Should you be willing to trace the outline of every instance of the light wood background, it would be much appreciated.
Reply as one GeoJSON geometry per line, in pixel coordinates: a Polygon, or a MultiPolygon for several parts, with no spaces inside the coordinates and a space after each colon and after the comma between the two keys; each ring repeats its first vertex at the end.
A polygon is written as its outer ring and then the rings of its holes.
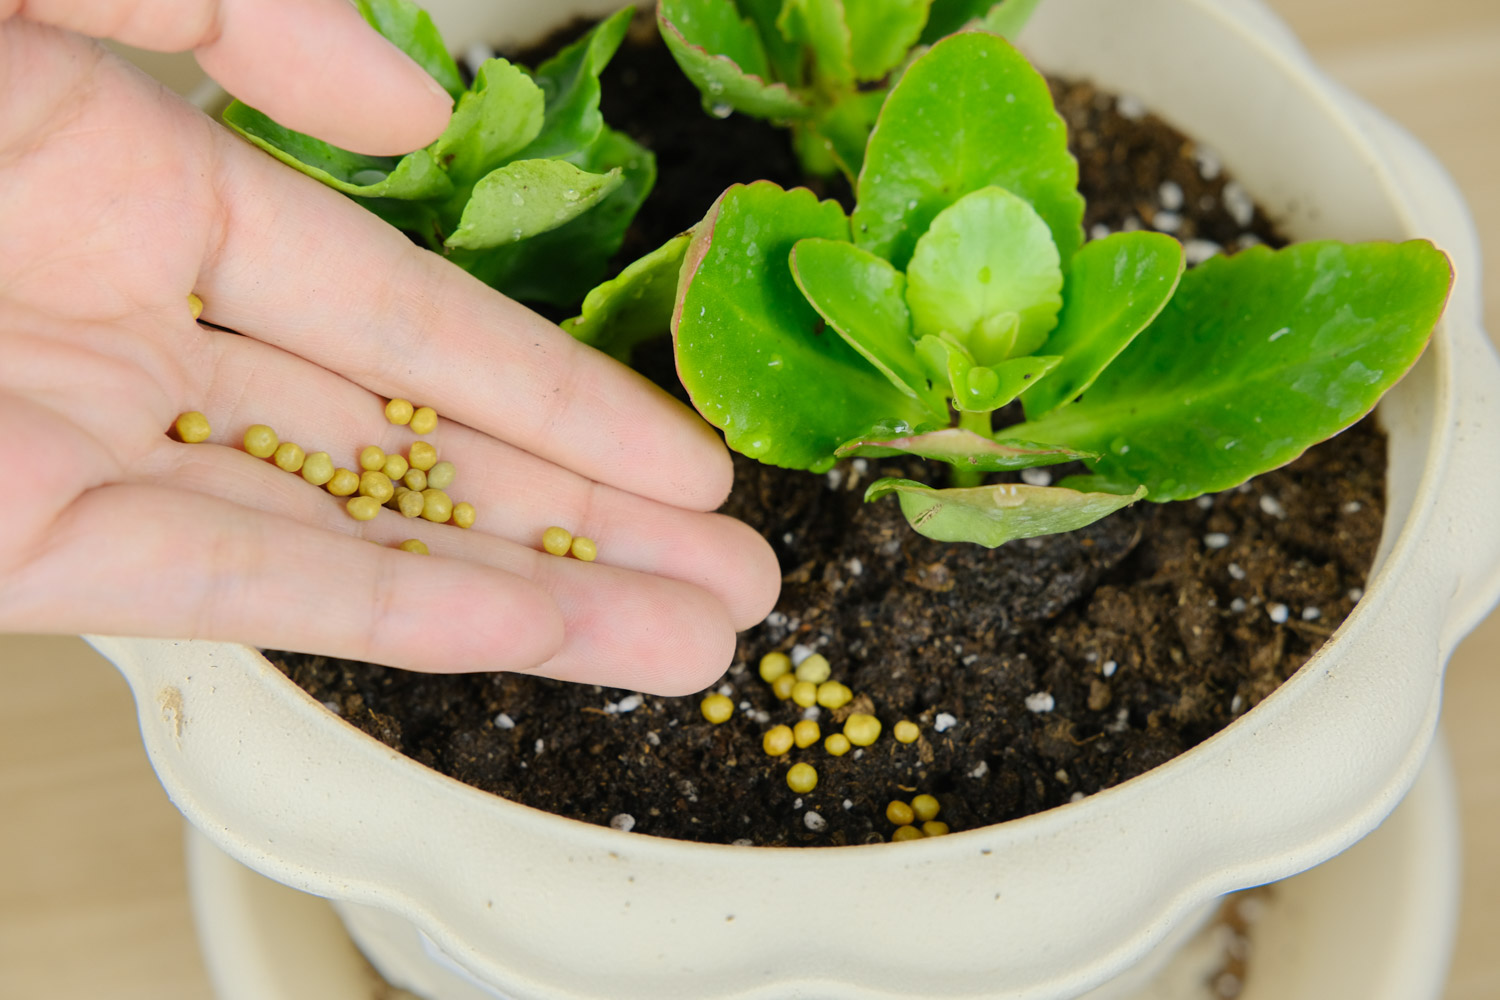
{"type": "MultiPolygon", "coordinates": [[[[197,952],[186,895],[179,819],[154,779],[141,749],[128,690],[112,668],[74,637],[0,637],[0,997],[21,1000],[210,1000],[209,985],[197,952]]],[[[1491,256],[1486,266],[1487,328],[1500,343],[1500,34],[1500,1],[1480,0],[1270,0],[1332,74],[1409,128],[1447,164],[1467,196],[1491,256]]],[[[1458,651],[1450,667],[1444,723],[1456,761],[1464,821],[1465,893],[1454,965],[1445,1000],[1495,1000],[1500,992],[1500,785],[1500,615],[1493,615],[1458,651]]]]}

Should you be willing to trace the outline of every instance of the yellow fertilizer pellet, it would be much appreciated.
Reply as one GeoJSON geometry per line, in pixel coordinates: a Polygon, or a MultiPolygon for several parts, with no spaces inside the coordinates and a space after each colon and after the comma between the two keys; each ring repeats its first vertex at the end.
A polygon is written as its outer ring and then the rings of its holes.
{"type": "Polygon", "coordinates": [[[391,423],[397,425],[406,425],[410,423],[414,413],[413,404],[408,400],[400,398],[393,398],[385,405],[384,412],[387,420],[391,423]]]}
{"type": "Polygon", "coordinates": [[[433,408],[425,406],[416,408],[409,422],[410,429],[417,434],[430,434],[436,429],[438,422],[438,416],[433,408]]]}
{"type": "Polygon", "coordinates": [[[821,736],[821,731],[818,723],[813,720],[805,719],[797,722],[793,728],[793,735],[796,746],[800,748],[805,748],[817,743],[821,736]]]}
{"type": "Polygon", "coordinates": [[[335,468],[328,453],[324,452],[315,452],[305,456],[300,472],[305,481],[315,486],[322,486],[328,483],[334,476],[335,468]]]}
{"type": "Polygon", "coordinates": [[[421,471],[425,473],[437,463],[437,452],[435,447],[426,442],[419,441],[412,444],[409,449],[407,457],[410,467],[421,471]]]}
{"type": "Polygon", "coordinates": [[[384,464],[380,469],[393,481],[400,481],[407,473],[409,469],[409,464],[405,458],[398,454],[388,454],[384,464]]]}
{"type": "Polygon", "coordinates": [[[346,509],[355,520],[366,521],[374,519],[378,514],[381,504],[373,498],[366,496],[357,496],[347,500],[346,509]]]}
{"type": "Polygon", "coordinates": [[[416,554],[429,555],[430,551],[427,545],[419,539],[407,539],[399,544],[398,548],[404,551],[411,552],[416,554]]]}
{"type": "Polygon", "coordinates": [[[382,504],[394,497],[394,486],[390,480],[383,472],[376,470],[366,470],[360,476],[359,494],[373,498],[382,504]]]}
{"type": "Polygon", "coordinates": [[[920,736],[920,730],[917,725],[907,720],[903,720],[896,723],[893,728],[893,736],[899,743],[908,744],[915,742],[920,736]]]}
{"type": "Polygon", "coordinates": [[[788,752],[794,744],[795,740],[794,734],[791,728],[785,725],[778,725],[766,731],[763,737],[763,749],[769,756],[779,756],[788,752]]]}
{"type": "Polygon", "coordinates": [[[849,739],[841,733],[832,733],[825,741],[825,749],[831,756],[842,756],[850,751],[851,745],[849,739]]]}
{"type": "Polygon", "coordinates": [[[326,485],[327,492],[335,496],[349,496],[353,494],[359,489],[360,481],[360,476],[351,470],[340,468],[336,468],[326,485]]]}
{"type": "Polygon", "coordinates": [[[831,667],[828,660],[821,654],[813,653],[805,658],[796,668],[795,672],[798,680],[810,682],[816,685],[828,681],[831,673],[831,667]]]}
{"type": "Polygon", "coordinates": [[[279,444],[277,436],[273,429],[266,425],[257,424],[251,426],[245,431],[243,442],[246,451],[257,458],[266,459],[273,456],[279,444]]]}
{"type": "Polygon", "coordinates": [[[396,498],[396,508],[404,517],[413,518],[421,516],[425,508],[426,501],[424,496],[420,492],[408,489],[404,489],[396,498]]]}
{"type": "Polygon", "coordinates": [[[374,471],[383,469],[386,459],[386,455],[383,449],[373,444],[362,449],[359,455],[358,464],[362,470],[374,471]]]}
{"type": "Polygon", "coordinates": [[[196,321],[202,316],[204,306],[201,298],[194,293],[188,293],[187,298],[191,317],[196,321]]]}
{"type": "Polygon", "coordinates": [[[793,765],[787,772],[786,780],[789,788],[799,794],[804,794],[812,791],[817,785],[818,775],[814,767],[806,763],[799,763],[793,765]]]}
{"type": "Polygon", "coordinates": [[[573,538],[570,550],[572,555],[579,560],[592,563],[597,557],[597,544],[591,539],[585,537],[577,536],[573,538]]]}
{"type": "Polygon", "coordinates": [[[816,704],[817,686],[811,682],[798,680],[794,683],[791,692],[791,701],[803,708],[811,707],[816,704]]]}
{"type": "Polygon", "coordinates": [[[930,821],[922,824],[921,828],[924,836],[933,837],[945,835],[950,832],[949,826],[945,823],[940,821],[930,821]]]}
{"type": "Polygon", "coordinates": [[[793,673],[789,672],[776,678],[772,683],[772,692],[779,699],[784,701],[791,698],[793,690],[797,682],[793,673]]]}
{"type": "Polygon", "coordinates": [[[900,826],[911,824],[915,818],[915,813],[913,809],[908,803],[898,800],[893,800],[887,804],[885,812],[886,817],[893,825],[900,826]]]}
{"type": "Polygon", "coordinates": [[[556,556],[566,556],[571,548],[573,536],[567,529],[557,526],[552,526],[545,530],[542,537],[542,544],[545,551],[556,556]]]}
{"type": "Polygon", "coordinates": [[[914,826],[910,825],[905,825],[897,828],[893,833],[891,838],[892,842],[902,842],[915,840],[924,838],[921,830],[914,826]]]}
{"type": "Polygon", "coordinates": [[[934,820],[940,810],[940,805],[937,799],[929,794],[919,794],[912,799],[911,805],[917,819],[924,822],[934,820]]]}
{"type": "Polygon", "coordinates": [[[211,429],[208,421],[204,414],[198,411],[190,411],[179,415],[174,424],[174,428],[180,440],[186,443],[200,443],[208,439],[211,434],[211,429]]]}
{"type": "Polygon", "coordinates": [[[297,444],[290,442],[282,442],[278,446],[273,456],[273,462],[282,470],[291,473],[299,473],[303,466],[306,458],[304,450],[297,444]]]}
{"type": "Polygon", "coordinates": [[[724,695],[715,693],[705,697],[700,704],[700,710],[704,718],[712,724],[717,725],[724,723],[734,714],[734,703],[730,698],[724,695]]]}
{"type": "Polygon", "coordinates": [[[452,516],[452,523],[461,528],[466,529],[471,528],[475,522],[476,516],[475,508],[467,502],[461,502],[454,505],[452,516]]]}
{"type": "Polygon", "coordinates": [[[421,516],[426,519],[435,523],[445,523],[452,517],[453,505],[451,498],[443,491],[429,488],[421,493],[424,498],[424,508],[421,516]]]}
{"type": "Polygon", "coordinates": [[[853,694],[850,688],[838,681],[826,681],[818,685],[816,699],[818,705],[835,711],[852,700],[853,694]]]}
{"type": "Polygon", "coordinates": [[[863,747],[873,744],[879,736],[882,727],[878,719],[871,715],[859,713],[853,713],[845,720],[844,733],[854,745],[863,747]]]}
{"type": "Polygon", "coordinates": [[[446,461],[437,461],[427,473],[429,487],[446,490],[451,486],[455,478],[456,470],[452,462],[446,461]]]}
{"type": "Polygon", "coordinates": [[[769,684],[775,682],[777,678],[787,674],[791,669],[791,662],[786,653],[773,651],[764,655],[759,662],[759,674],[762,680],[769,684]]]}
{"type": "Polygon", "coordinates": [[[420,492],[428,488],[427,476],[425,471],[417,468],[409,468],[402,478],[402,482],[410,489],[420,492]]]}

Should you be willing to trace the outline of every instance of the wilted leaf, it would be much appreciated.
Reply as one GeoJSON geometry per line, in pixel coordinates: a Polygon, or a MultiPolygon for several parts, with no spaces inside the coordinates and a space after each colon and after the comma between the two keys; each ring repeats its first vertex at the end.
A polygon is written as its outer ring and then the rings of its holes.
{"type": "Polygon", "coordinates": [[[962,428],[947,428],[924,432],[911,432],[910,428],[881,425],[839,447],[836,454],[839,459],[856,456],[879,457],[901,454],[908,454],[982,472],[1008,471],[1082,460],[1093,456],[1056,445],[1044,445],[1012,440],[995,440],[962,428]]]}
{"type": "Polygon", "coordinates": [[[1145,494],[1144,487],[1130,497],[1107,493],[1083,493],[1061,488],[1010,484],[939,490],[910,480],[885,478],[874,482],[865,493],[867,502],[893,492],[897,494],[903,513],[914,530],[927,537],[946,542],[971,542],[993,548],[1008,541],[1075,530],[1133,503],[1145,494]]]}

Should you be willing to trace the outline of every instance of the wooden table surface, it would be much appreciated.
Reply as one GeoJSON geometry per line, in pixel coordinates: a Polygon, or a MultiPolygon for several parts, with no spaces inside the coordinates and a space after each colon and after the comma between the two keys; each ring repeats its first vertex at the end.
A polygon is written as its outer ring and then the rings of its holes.
{"type": "MultiPolygon", "coordinates": [[[[129,692],[114,670],[75,637],[0,637],[0,997],[19,1000],[210,1000],[210,988],[196,948],[186,893],[180,821],[153,777],[140,746],[129,692]]],[[[1490,256],[1485,272],[1486,326],[1492,336],[1500,335],[1500,103],[1500,2],[1493,0],[1271,0],[1332,74],[1409,128],[1447,164],[1469,200],[1490,256]]],[[[1445,1000],[1496,1000],[1500,991],[1500,825],[1500,624],[1499,613],[1484,623],[1455,654],[1448,676],[1444,724],[1455,758],[1463,814],[1465,893],[1453,970],[1445,1000]]]]}

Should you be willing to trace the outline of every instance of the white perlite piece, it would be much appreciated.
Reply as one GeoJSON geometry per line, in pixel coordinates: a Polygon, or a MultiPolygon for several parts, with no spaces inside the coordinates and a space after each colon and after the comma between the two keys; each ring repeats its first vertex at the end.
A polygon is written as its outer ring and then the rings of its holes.
{"type": "Polygon", "coordinates": [[[636,822],[634,817],[627,813],[620,813],[612,817],[609,825],[614,829],[623,832],[630,832],[634,827],[636,822]]]}
{"type": "Polygon", "coordinates": [[[646,738],[647,743],[653,746],[657,746],[661,745],[661,736],[655,731],[647,731],[646,738]]]}
{"type": "Polygon", "coordinates": [[[1242,581],[1246,579],[1247,573],[1239,564],[1231,562],[1227,565],[1227,570],[1231,578],[1237,581],[1242,581]]]}
{"type": "Polygon", "coordinates": [[[1221,245],[1213,241],[1199,238],[1194,238],[1186,241],[1183,245],[1184,258],[1187,265],[1196,266],[1222,253],[1223,249],[1221,245]]]}
{"type": "Polygon", "coordinates": [[[1118,662],[1112,659],[1105,662],[1100,669],[1105,678],[1110,678],[1117,672],[1118,666],[1118,662]]]}
{"type": "Polygon", "coordinates": [[[509,730],[514,728],[516,724],[514,720],[508,714],[501,712],[494,720],[496,727],[502,730],[509,730]]]}
{"type": "Polygon", "coordinates": [[[854,804],[853,800],[846,798],[843,802],[843,807],[846,811],[850,811],[854,808],[854,804]]]}
{"type": "Polygon", "coordinates": [[[495,51],[489,46],[483,43],[476,42],[470,45],[464,52],[463,59],[466,68],[471,76],[477,76],[479,70],[487,61],[496,57],[495,51]]]}
{"type": "Polygon", "coordinates": [[[725,697],[732,697],[734,693],[734,688],[732,684],[726,682],[726,683],[720,685],[717,691],[718,694],[725,697]]]}
{"type": "Polygon", "coordinates": [[[846,562],[846,567],[851,575],[856,576],[862,575],[863,571],[863,566],[862,562],[859,558],[855,557],[850,559],[846,562]]]}
{"type": "Polygon", "coordinates": [[[1177,232],[1181,229],[1182,217],[1179,213],[1164,210],[1154,213],[1152,221],[1153,228],[1160,232],[1172,234],[1177,232]]]}
{"type": "Polygon", "coordinates": [[[1158,189],[1158,200],[1164,209],[1171,211],[1176,211],[1182,208],[1184,203],[1184,193],[1180,185],[1173,181],[1168,180],[1162,182],[1158,189]]]}
{"type": "Polygon", "coordinates": [[[841,469],[835,468],[829,470],[826,474],[829,489],[835,491],[839,489],[842,483],[843,473],[841,469]]]}
{"type": "Polygon", "coordinates": [[[1209,147],[1203,146],[1197,146],[1194,153],[1200,176],[1207,180],[1215,180],[1222,171],[1222,163],[1217,153],[1209,147]]]}
{"type": "Polygon", "coordinates": [[[1091,226],[1089,233],[1090,240],[1098,240],[1103,239],[1111,235],[1111,230],[1105,225],[1101,223],[1096,223],[1091,226]]]}
{"type": "Polygon", "coordinates": [[[1028,485],[1043,487],[1050,486],[1052,482],[1052,474],[1049,470],[1042,468],[1029,468],[1021,471],[1021,478],[1028,485]]]}
{"type": "Polygon", "coordinates": [[[324,708],[336,715],[341,715],[342,713],[341,706],[337,702],[330,700],[321,702],[324,708]]]}
{"type": "Polygon", "coordinates": [[[790,652],[789,656],[794,667],[799,666],[810,656],[814,653],[814,649],[808,645],[802,644],[796,644],[790,652]]]}
{"type": "Polygon", "coordinates": [[[1267,606],[1267,613],[1269,618],[1276,624],[1282,624],[1288,621],[1289,617],[1289,610],[1286,604],[1279,603],[1272,603],[1267,606]]]}
{"type": "Polygon", "coordinates": [[[818,812],[810,810],[803,815],[804,823],[808,830],[814,832],[820,832],[826,829],[828,823],[818,812]]]}
{"type": "Polygon", "coordinates": [[[616,705],[616,710],[620,713],[628,713],[637,709],[642,705],[644,700],[642,695],[637,694],[632,694],[622,699],[616,705]]]}
{"type": "Polygon", "coordinates": [[[1351,601],[1358,602],[1364,595],[1364,590],[1360,587],[1349,588],[1347,595],[1351,601]]]}
{"type": "Polygon", "coordinates": [[[1074,791],[1069,798],[1070,803],[1076,803],[1081,801],[1085,798],[1085,794],[1081,791],[1074,791]]]}
{"type": "Polygon", "coordinates": [[[816,705],[805,707],[801,715],[803,720],[817,721],[821,715],[821,709],[816,705]]]}
{"type": "Polygon", "coordinates": [[[1314,621],[1319,619],[1322,615],[1321,609],[1311,606],[1302,608],[1301,616],[1304,621],[1314,621]]]}
{"type": "Polygon", "coordinates": [[[977,766],[968,773],[969,778],[980,779],[986,776],[990,770],[986,761],[981,761],[977,766]]]}
{"type": "Polygon", "coordinates": [[[1236,181],[1230,181],[1225,184],[1222,193],[1222,198],[1226,209],[1238,226],[1248,226],[1253,220],[1255,207],[1253,200],[1245,188],[1236,181]]]}
{"type": "Polygon", "coordinates": [[[1288,513],[1278,499],[1268,494],[1264,494],[1259,497],[1259,507],[1266,515],[1281,519],[1285,519],[1288,513]]]}
{"type": "Polygon", "coordinates": [[[1123,117],[1129,120],[1136,121],[1144,117],[1147,113],[1146,107],[1139,99],[1132,96],[1121,94],[1116,101],[1116,110],[1123,117]]]}
{"type": "Polygon", "coordinates": [[[1246,602],[1243,598],[1236,597],[1230,601],[1230,611],[1237,613],[1241,613],[1245,611],[1248,606],[1246,602]]]}
{"type": "Polygon", "coordinates": [[[1348,514],[1358,513],[1362,508],[1362,503],[1359,501],[1348,501],[1341,508],[1342,512],[1348,514]]]}
{"type": "Polygon", "coordinates": [[[1232,714],[1238,714],[1243,707],[1243,697],[1239,694],[1235,694],[1232,699],[1230,708],[1232,714]]]}
{"type": "Polygon", "coordinates": [[[1048,692],[1036,692],[1025,697],[1025,704],[1028,710],[1039,714],[1052,711],[1055,706],[1055,698],[1048,692]]]}
{"type": "Polygon", "coordinates": [[[1196,498],[1195,502],[1198,508],[1204,510],[1212,509],[1214,505],[1214,498],[1207,493],[1196,498]]]}
{"type": "Polygon", "coordinates": [[[957,718],[953,715],[949,713],[944,712],[938,714],[935,718],[933,726],[935,732],[942,733],[954,728],[958,722],[957,718]]]}
{"type": "Polygon", "coordinates": [[[534,753],[538,756],[545,750],[545,743],[542,738],[538,738],[535,742],[534,747],[534,753]]]}
{"type": "Polygon", "coordinates": [[[1220,532],[1213,532],[1206,534],[1203,538],[1203,543],[1207,548],[1215,550],[1224,548],[1229,545],[1231,540],[1228,534],[1220,532]]]}

